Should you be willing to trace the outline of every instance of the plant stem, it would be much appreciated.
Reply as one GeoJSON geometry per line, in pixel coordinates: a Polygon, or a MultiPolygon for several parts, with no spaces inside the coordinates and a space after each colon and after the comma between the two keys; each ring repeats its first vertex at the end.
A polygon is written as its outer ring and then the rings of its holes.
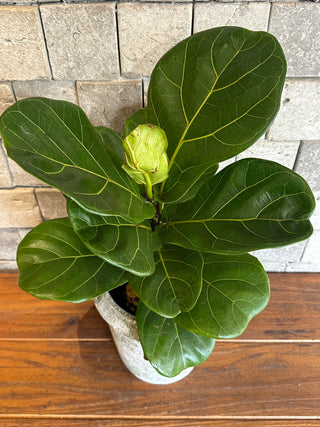
{"type": "Polygon", "coordinates": [[[146,183],[146,193],[149,198],[149,199],[153,200],[153,196],[152,185],[151,181],[148,175],[149,174],[143,173],[146,183]]]}

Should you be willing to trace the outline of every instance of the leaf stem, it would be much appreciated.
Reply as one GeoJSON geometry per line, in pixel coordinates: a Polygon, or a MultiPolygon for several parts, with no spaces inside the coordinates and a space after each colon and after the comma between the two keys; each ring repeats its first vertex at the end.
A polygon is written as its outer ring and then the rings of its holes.
{"type": "Polygon", "coordinates": [[[150,178],[147,173],[145,173],[142,171],[143,174],[146,182],[146,193],[149,199],[153,200],[153,195],[152,184],[150,178]]]}

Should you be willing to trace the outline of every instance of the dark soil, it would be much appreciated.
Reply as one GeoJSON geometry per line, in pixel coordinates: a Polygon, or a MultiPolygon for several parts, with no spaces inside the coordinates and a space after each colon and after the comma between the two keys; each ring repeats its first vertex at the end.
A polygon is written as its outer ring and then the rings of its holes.
{"type": "Polygon", "coordinates": [[[123,309],[129,313],[135,315],[136,313],[137,306],[139,299],[138,295],[132,290],[128,283],[125,284],[120,286],[114,289],[109,292],[115,302],[123,309]]]}

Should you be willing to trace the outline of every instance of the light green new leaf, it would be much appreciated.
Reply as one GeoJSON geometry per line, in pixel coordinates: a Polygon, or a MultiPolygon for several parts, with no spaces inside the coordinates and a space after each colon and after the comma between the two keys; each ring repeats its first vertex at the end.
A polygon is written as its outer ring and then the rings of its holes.
{"type": "Polygon", "coordinates": [[[168,154],[170,161],[170,171],[168,180],[162,187],[162,198],[167,202],[186,201],[190,197],[189,190],[209,167],[235,155],[253,144],[266,130],[272,122],[279,108],[286,71],[286,61],[280,45],[274,36],[262,31],[256,32],[236,27],[220,27],[197,33],[177,44],[160,59],[151,76],[148,94],[148,105],[147,114],[149,122],[162,127],[167,135],[169,143],[168,154]]]}
{"type": "Polygon", "coordinates": [[[114,265],[139,276],[144,276],[152,274],[155,270],[154,251],[161,247],[161,243],[156,233],[153,232],[149,223],[145,222],[138,224],[131,223],[119,217],[106,216],[96,215],[82,209],[75,201],[68,200],[68,214],[74,229],[82,241],[92,252],[114,265]]]}
{"type": "Polygon", "coordinates": [[[129,276],[129,283],[133,290],[137,293],[144,304],[153,311],[165,317],[174,317],[183,312],[188,311],[193,307],[196,302],[201,290],[202,280],[203,259],[200,253],[195,251],[179,248],[176,246],[165,246],[155,254],[156,268],[154,274],[148,277],[129,276]]]}
{"type": "Polygon", "coordinates": [[[174,319],[178,326],[196,333],[215,338],[232,338],[241,334],[246,328],[249,321],[266,307],[269,299],[269,280],[262,266],[256,258],[248,254],[228,256],[215,254],[204,254],[203,283],[202,291],[196,304],[190,312],[181,314],[174,319]]]}
{"type": "Polygon", "coordinates": [[[146,357],[157,371],[161,374],[167,377],[173,377],[177,375],[186,368],[199,365],[205,361],[210,355],[214,347],[215,341],[214,339],[199,335],[185,330],[179,327],[173,320],[161,316],[151,311],[139,300],[136,317],[140,340],[146,357]]]}
{"type": "Polygon", "coordinates": [[[103,215],[116,215],[138,222],[153,216],[154,212],[153,206],[144,200],[140,194],[139,186],[129,178],[121,168],[122,163],[119,157],[111,150],[106,147],[108,135],[112,146],[117,138],[116,133],[105,128],[102,141],[101,132],[93,127],[84,113],[78,106],[65,101],[59,101],[42,98],[30,98],[19,101],[4,112],[0,119],[0,131],[9,156],[27,171],[49,184],[57,188],[88,210],[103,215]]]}
{"type": "Polygon", "coordinates": [[[149,124],[147,123],[153,124],[149,122],[148,123],[148,119],[146,109],[145,110],[144,108],[139,110],[126,120],[124,128],[124,137],[128,136],[133,130],[141,124],[149,124]]]}
{"type": "Polygon", "coordinates": [[[27,234],[18,247],[17,258],[20,273],[19,280],[19,286],[24,290],[32,295],[41,299],[60,300],[70,302],[80,302],[90,300],[101,294],[121,285],[127,281],[126,272],[109,264],[89,251],[73,230],[68,218],[50,220],[41,224],[27,234]]]}
{"type": "Polygon", "coordinates": [[[274,162],[257,159],[243,159],[225,168],[203,186],[193,200],[176,206],[174,211],[170,210],[171,217],[166,224],[162,225],[161,236],[163,242],[173,244],[206,252],[225,253],[245,253],[253,250],[280,246],[293,243],[305,239],[312,234],[312,226],[308,219],[314,210],[315,204],[313,195],[307,183],[298,175],[289,169],[274,162]]]}

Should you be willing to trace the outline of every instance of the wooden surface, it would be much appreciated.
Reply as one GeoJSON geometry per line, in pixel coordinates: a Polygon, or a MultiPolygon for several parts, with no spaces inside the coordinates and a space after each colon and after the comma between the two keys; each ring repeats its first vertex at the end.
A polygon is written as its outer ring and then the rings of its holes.
{"type": "Polygon", "coordinates": [[[92,303],[72,304],[37,300],[20,290],[17,285],[18,278],[16,274],[1,274],[0,282],[0,426],[8,427],[21,426],[93,427],[100,426],[164,426],[168,427],[185,426],[246,426],[250,427],[303,426],[320,426],[320,274],[270,274],[271,286],[271,300],[266,310],[251,321],[246,333],[234,340],[219,340],[210,358],[182,381],[168,386],[157,386],[143,383],[130,374],[119,359],[107,326],[97,313],[92,303]]]}

